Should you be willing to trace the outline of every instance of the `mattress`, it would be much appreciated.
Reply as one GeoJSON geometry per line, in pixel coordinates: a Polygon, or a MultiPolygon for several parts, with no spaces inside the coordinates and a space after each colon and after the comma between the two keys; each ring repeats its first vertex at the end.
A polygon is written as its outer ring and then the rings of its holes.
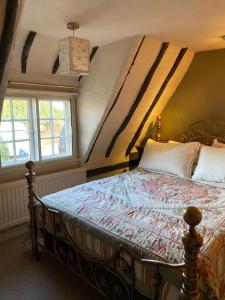
{"type": "MultiPolygon", "coordinates": [[[[203,236],[204,244],[201,250],[199,272],[200,276],[199,285],[202,299],[206,299],[206,294],[209,299],[225,299],[225,293],[225,189],[217,186],[196,182],[170,175],[151,172],[140,169],[135,170],[70,188],[44,197],[42,201],[49,207],[60,211],[68,231],[75,241],[86,251],[94,257],[108,258],[122,244],[141,258],[148,258],[173,263],[179,263],[183,261],[183,245],[181,239],[186,225],[183,220],[183,210],[189,206],[197,206],[202,210],[203,219],[198,228],[203,236]]],[[[151,273],[151,268],[145,264],[136,261],[136,287],[144,294],[150,297],[154,279],[151,273]]],[[[162,299],[178,299],[178,291],[180,287],[181,277],[176,270],[172,274],[165,269],[165,282],[163,290],[162,299]]],[[[39,227],[41,227],[43,214],[40,206],[38,210],[39,227]]],[[[50,224],[50,214],[45,221],[50,224]]]]}

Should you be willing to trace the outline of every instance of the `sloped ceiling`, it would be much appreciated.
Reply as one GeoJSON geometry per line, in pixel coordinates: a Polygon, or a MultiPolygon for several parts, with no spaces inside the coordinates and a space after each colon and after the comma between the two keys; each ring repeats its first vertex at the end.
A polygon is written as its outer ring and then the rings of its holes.
{"type": "Polygon", "coordinates": [[[75,33],[79,36],[90,39],[92,46],[101,46],[123,38],[139,34],[148,34],[160,40],[167,41],[182,47],[187,47],[199,51],[220,48],[224,48],[224,42],[218,38],[225,33],[224,23],[225,13],[225,1],[221,0],[190,0],[186,1],[176,0],[100,0],[91,0],[87,1],[81,0],[27,0],[25,4],[21,27],[25,31],[33,30],[42,35],[53,37],[57,39],[65,37],[68,33],[66,26],[66,22],[74,20],[80,22],[81,28],[75,33]]]}
{"type": "Polygon", "coordinates": [[[88,169],[120,163],[128,160],[128,156],[134,146],[139,144],[144,137],[151,122],[154,122],[156,118],[161,112],[178,86],[189,66],[195,53],[187,48],[181,48],[170,43],[164,43],[149,36],[136,36],[136,37],[125,39],[100,48],[91,66],[91,74],[87,77],[82,79],[82,88],[77,100],[78,129],[79,151],[81,160],[86,163],[88,169]]]}

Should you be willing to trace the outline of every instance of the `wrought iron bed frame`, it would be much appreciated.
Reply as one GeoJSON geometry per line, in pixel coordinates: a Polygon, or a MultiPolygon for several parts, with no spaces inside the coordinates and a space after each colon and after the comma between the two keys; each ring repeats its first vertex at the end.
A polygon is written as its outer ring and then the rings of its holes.
{"type": "MultiPolygon", "coordinates": [[[[225,143],[225,122],[221,121],[209,120],[201,120],[192,124],[191,124],[183,134],[176,135],[170,139],[180,142],[190,142],[197,141],[202,143],[203,144],[208,145],[212,145],[214,139],[217,139],[222,142],[225,143]]],[[[169,139],[161,139],[162,120],[161,116],[158,116],[156,122],[156,141],[168,141],[169,139]]]]}
{"type": "MultiPolygon", "coordinates": [[[[139,258],[122,244],[109,259],[94,259],[90,256],[86,254],[82,250],[73,239],[69,233],[64,222],[60,211],[48,208],[37,195],[34,190],[35,184],[34,162],[30,161],[25,164],[28,171],[26,178],[28,186],[28,206],[30,214],[30,227],[32,252],[31,257],[32,261],[36,261],[40,259],[39,250],[40,247],[58,259],[65,264],[76,274],[85,280],[92,286],[109,299],[118,299],[122,300],[126,299],[133,300],[140,296],[137,293],[135,286],[135,261],[139,261],[151,265],[155,271],[154,275],[156,284],[155,288],[154,299],[159,299],[162,285],[162,281],[159,268],[163,267],[181,270],[183,281],[180,291],[180,300],[200,300],[198,288],[198,273],[197,269],[199,252],[203,242],[201,234],[196,230],[196,226],[201,222],[202,216],[200,210],[195,207],[188,207],[185,212],[183,217],[189,229],[185,231],[182,240],[184,247],[184,262],[180,264],[171,264],[153,260],[139,258]],[[41,205],[44,216],[44,221],[42,225],[42,234],[47,244],[43,245],[38,238],[37,215],[36,217],[37,205],[41,205]],[[45,226],[45,217],[46,213],[52,214],[53,236],[48,232],[45,226]],[[62,241],[56,236],[60,226],[63,230],[66,237],[62,241]],[[124,276],[118,272],[117,265],[119,261],[124,263],[123,272],[124,276]],[[131,265],[126,261],[124,257],[124,253],[131,255],[131,265]],[[129,283],[125,280],[125,276],[130,279],[129,283]],[[45,239],[47,235],[50,239],[45,239]]],[[[184,142],[197,140],[207,144],[212,143],[213,138],[217,138],[221,141],[225,141],[225,123],[212,121],[200,121],[190,126],[185,134],[175,137],[176,140],[184,142]],[[216,134],[217,130],[221,135],[216,134]]],[[[156,123],[157,131],[156,140],[160,141],[161,137],[160,133],[161,127],[161,117],[158,117],[156,123]]]]}

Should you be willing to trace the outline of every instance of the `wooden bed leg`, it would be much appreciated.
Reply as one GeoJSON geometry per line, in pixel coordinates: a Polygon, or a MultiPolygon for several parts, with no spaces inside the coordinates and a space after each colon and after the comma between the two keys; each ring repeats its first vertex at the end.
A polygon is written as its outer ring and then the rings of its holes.
{"type": "Polygon", "coordinates": [[[185,253],[184,255],[185,269],[183,273],[183,282],[180,293],[180,300],[199,300],[200,298],[198,287],[198,258],[200,249],[203,243],[203,239],[201,234],[197,232],[195,227],[200,223],[202,219],[202,215],[199,209],[195,207],[188,207],[184,214],[184,218],[185,222],[189,225],[189,231],[184,233],[184,236],[182,237],[182,241],[184,245],[185,253]]]}
{"type": "Polygon", "coordinates": [[[36,261],[40,259],[37,241],[37,234],[36,215],[36,201],[33,194],[34,192],[33,190],[35,185],[34,183],[36,174],[33,171],[35,164],[33,161],[28,161],[26,164],[26,168],[28,169],[28,173],[26,174],[26,178],[28,186],[27,185],[28,191],[28,206],[30,213],[30,224],[31,240],[32,252],[31,259],[32,261],[36,261]]]}

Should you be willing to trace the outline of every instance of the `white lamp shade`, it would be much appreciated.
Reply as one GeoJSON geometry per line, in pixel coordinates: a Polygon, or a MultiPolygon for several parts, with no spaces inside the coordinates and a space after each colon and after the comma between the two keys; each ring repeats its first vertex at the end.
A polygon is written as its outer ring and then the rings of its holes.
{"type": "Polygon", "coordinates": [[[89,48],[90,50],[89,42],[88,40],[75,37],[68,37],[59,41],[59,55],[60,69],[60,73],[66,75],[78,75],[76,76],[89,74],[89,48]]]}

